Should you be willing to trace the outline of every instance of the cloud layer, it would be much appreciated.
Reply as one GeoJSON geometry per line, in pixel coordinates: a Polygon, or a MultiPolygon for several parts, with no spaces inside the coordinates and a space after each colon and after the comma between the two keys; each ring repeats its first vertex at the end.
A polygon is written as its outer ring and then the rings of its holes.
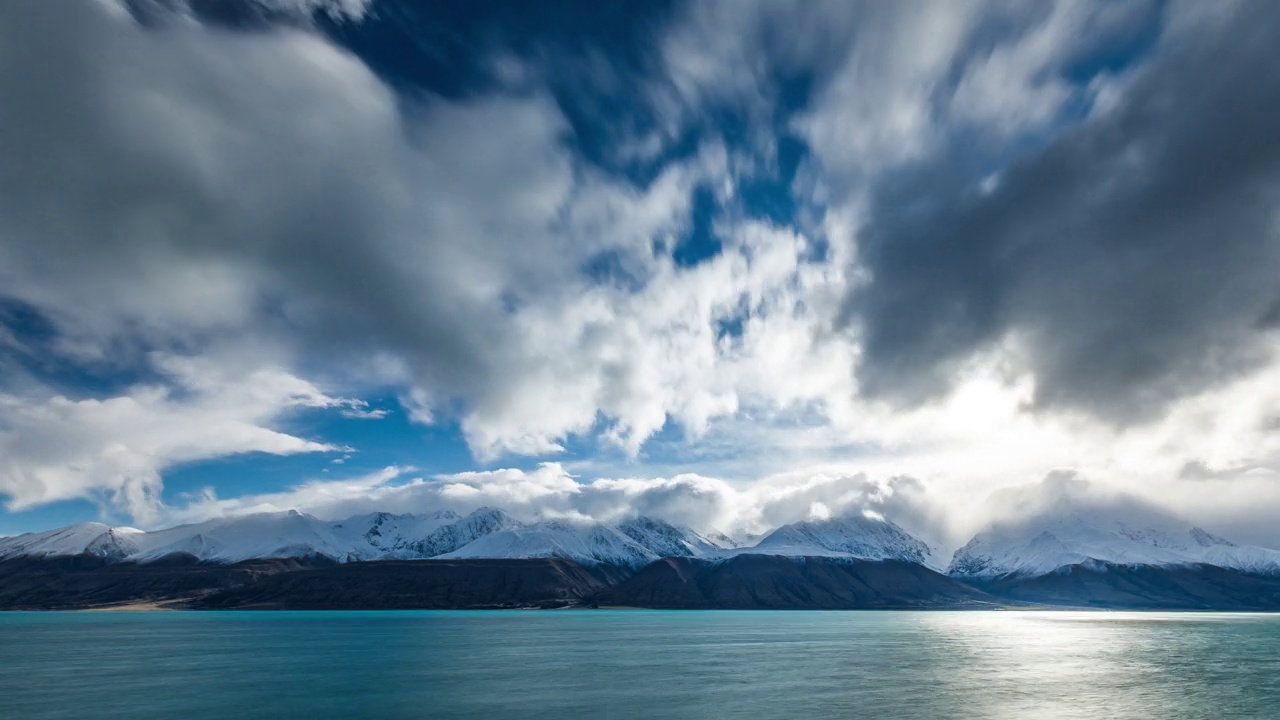
{"type": "Polygon", "coordinates": [[[987,493],[1068,467],[1104,487],[1156,497],[1259,534],[1280,467],[1277,333],[1280,329],[1280,150],[1270,135],[1280,107],[1280,24],[1270,3],[1126,3],[704,2],[636,9],[637,17],[559,23],[492,6],[450,21],[397,1],[98,2],[0,7],[0,126],[0,492],[14,511],[71,498],[91,498],[142,523],[293,503],[317,508],[497,504],[528,512],[609,516],[641,510],[704,528],[750,530],[869,503],[952,538],[984,520],[987,493]],[[283,430],[298,407],[381,420],[360,398],[391,394],[416,423],[457,428],[482,471],[406,484],[407,471],[228,498],[165,501],[163,476],[173,466],[235,454],[321,452],[342,443],[283,430]]]}
{"type": "Polygon", "coordinates": [[[183,508],[174,508],[164,521],[172,523],[223,515],[301,509],[321,517],[339,519],[354,514],[395,508],[400,512],[428,512],[445,509],[466,513],[482,507],[499,507],[525,520],[568,518],[613,522],[636,516],[658,517],[705,532],[731,533],[747,538],[796,520],[819,519],[868,509],[891,515],[925,537],[939,537],[920,481],[900,476],[879,483],[864,475],[820,474],[771,478],[743,487],[691,473],[669,477],[580,480],[558,463],[544,463],[532,470],[505,469],[423,477],[413,476],[413,468],[392,467],[347,480],[312,480],[281,492],[219,500],[212,489],[183,508]]]}

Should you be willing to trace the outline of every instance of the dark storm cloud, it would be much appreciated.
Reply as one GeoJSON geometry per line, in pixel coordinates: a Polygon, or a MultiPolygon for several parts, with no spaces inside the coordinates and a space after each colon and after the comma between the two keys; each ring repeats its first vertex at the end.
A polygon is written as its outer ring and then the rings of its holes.
{"type": "Polygon", "coordinates": [[[1037,380],[1036,405],[1082,409],[1123,423],[1156,411],[1169,401],[1227,379],[1262,360],[1261,336],[1275,324],[1280,263],[1280,10],[1271,2],[1242,5],[1230,17],[1168,32],[1153,58],[1111,108],[1009,167],[988,194],[939,167],[918,174],[934,181],[900,184],[878,196],[858,251],[872,282],[850,293],[845,318],[861,328],[865,354],[857,372],[866,392],[911,403],[944,391],[958,369],[975,355],[1012,336],[1037,380]]]}

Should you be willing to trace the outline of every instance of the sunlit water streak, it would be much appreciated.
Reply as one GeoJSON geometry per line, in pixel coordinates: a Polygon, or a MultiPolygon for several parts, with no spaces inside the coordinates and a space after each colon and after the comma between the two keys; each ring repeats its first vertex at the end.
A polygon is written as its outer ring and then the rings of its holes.
{"type": "Polygon", "coordinates": [[[459,612],[0,613],[0,716],[7,718],[516,718],[1110,718],[1280,718],[1280,616],[1231,614],[940,612],[495,611],[459,612]]]}

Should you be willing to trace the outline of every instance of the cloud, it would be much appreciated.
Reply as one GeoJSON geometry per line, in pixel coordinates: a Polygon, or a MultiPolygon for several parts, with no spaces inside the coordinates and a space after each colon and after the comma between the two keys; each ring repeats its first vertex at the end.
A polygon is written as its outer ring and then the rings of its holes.
{"type": "MultiPolygon", "coordinates": [[[[1,492],[20,508],[68,497],[113,497],[144,521],[296,504],[326,512],[494,504],[517,511],[601,517],[644,511],[703,528],[758,528],[863,506],[949,543],[988,518],[987,493],[1064,467],[1111,486],[1266,533],[1255,505],[1267,506],[1280,455],[1275,350],[1280,300],[1267,271],[1277,266],[1276,155],[1265,121],[1276,100],[1267,5],[1160,3],[691,3],[628,25],[625,53],[587,32],[551,49],[554,33],[508,47],[479,20],[464,22],[470,68],[444,96],[414,85],[415,74],[374,53],[358,58],[320,33],[356,34],[377,16],[377,4],[296,0],[224,5],[253,12],[222,17],[206,3],[42,3],[0,14],[0,236],[0,425],[12,447],[1,492]],[[387,414],[352,397],[395,397],[413,423],[457,425],[478,461],[515,465],[574,449],[565,464],[417,479],[412,469],[225,499],[213,492],[180,508],[157,506],[164,471],[174,463],[247,451],[303,452],[329,447],[275,430],[286,413],[313,402],[352,419],[387,414]],[[694,236],[715,250],[694,263],[675,259],[694,236]],[[217,437],[191,439],[200,418],[213,419],[217,437]],[[584,61],[567,79],[554,77],[567,58],[584,61]]],[[[418,14],[391,26],[412,34],[418,14]]]]}
{"type": "Polygon", "coordinates": [[[927,480],[877,468],[865,473],[832,466],[790,470],[736,482],[690,473],[661,477],[627,477],[584,480],[559,463],[544,463],[530,470],[511,468],[420,477],[412,467],[389,467],[370,474],[339,480],[311,480],[281,491],[221,499],[212,488],[182,504],[164,507],[157,526],[230,515],[298,509],[331,520],[374,511],[427,512],[446,509],[464,513],[483,507],[500,507],[527,521],[559,517],[612,522],[639,515],[657,517],[704,532],[730,532],[744,537],[764,533],[786,523],[869,512],[892,520],[931,545],[941,563],[977,532],[992,523],[1015,524],[1069,506],[1081,512],[1139,522],[1173,516],[1183,518],[1238,542],[1275,546],[1280,543],[1272,511],[1280,501],[1280,469],[1207,479],[1178,480],[1167,477],[1156,486],[1130,482],[1103,467],[1088,471],[1066,468],[1051,471],[1037,479],[1028,474],[1005,478],[1003,484],[959,487],[943,479],[927,480]]]}
{"type": "Polygon", "coordinates": [[[167,508],[166,523],[197,521],[217,516],[297,509],[331,519],[392,508],[399,512],[427,512],[444,509],[465,513],[485,506],[499,507],[527,521],[565,517],[610,522],[637,516],[657,517],[705,532],[761,533],[790,522],[812,519],[815,506],[831,517],[867,510],[887,514],[928,537],[934,534],[921,524],[930,511],[924,503],[920,480],[898,476],[877,482],[864,475],[794,473],[766,478],[741,487],[717,479],[688,473],[667,478],[627,478],[580,481],[558,463],[544,463],[529,471],[514,468],[440,475],[427,479],[411,477],[412,468],[389,467],[379,472],[342,480],[312,480],[281,492],[219,500],[212,489],[182,506],[167,508]]]}
{"type": "Polygon", "coordinates": [[[368,402],[360,400],[350,400],[343,409],[339,411],[341,416],[350,419],[382,419],[388,416],[390,411],[384,408],[371,408],[368,402]]]}
{"type": "MultiPolygon", "coordinates": [[[[946,117],[963,131],[972,129],[1004,136],[1042,128],[1058,119],[1066,105],[1089,105],[1110,74],[1109,65],[1123,66],[1125,55],[1137,55],[1150,31],[1160,23],[1160,5],[1156,2],[1140,1],[1125,3],[1056,2],[996,9],[994,14],[1012,26],[992,31],[984,28],[977,33],[958,80],[942,102],[946,117]],[[1082,83],[1080,77],[1091,64],[1097,75],[1082,83]],[[983,36],[989,33],[999,39],[994,42],[983,36]]],[[[988,7],[983,25],[990,26],[991,11],[988,7]]]]}
{"type": "MultiPolygon", "coordinates": [[[[10,13],[0,65],[0,88],[20,101],[4,105],[0,207],[10,220],[0,234],[5,295],[35,308],[58,330],[60,351],[81,361],[145,368],[149,348],[164,347],[199,356],[213,342],[239,341],[275,345],[279,360],[346,383],[400,387],[417,420],[435,419],[441,406],[458,415],[472,448],[482,457],[557,452],[565,435],[589,432],[602,412],[624,445],[634,448],[663,424],[677,391],[653,406],[645,368],[619,359],[646,341],[614,320],[637,300],[622,287],[601,287],[585,268],[605,257],[643,284],[683,283],[668,257],[686,223],[693,189],[723,174],[723,154],[712,148],[666,170],[645,188],[614,180],[578,162],[564,141],[569,125],[546,95],[490,95],[463,102],[399,98],[359,60],[305,29],[283,26],[252,32],[217,30],[192,21],[144,25],[90,3],[10,13]],[[573,323],[567,338],[551,321],[573,323]]],[[[686,317],[686,304],[672,303],[638,330],[678,329],[707,317],[686,317]]]]}
{"type": "Polygon", "coordinates": [[[1280,230],[1274,210],[1280,190],[1280,154],[1271,140],[1271,117],[1280,111],[1280,75],[1268,58],[1279,38],[1267,4],[1243,3],[1211,21],[1183,27],[1173,18],[1152,59],[1133,76],[1113,105],[1006,168],[991,192],[975,192],[973,179],[938,171],[938,181],[899,185],[880,192],[858,241],[858,258],[870,281],[851,292],[846,309],[862,340],[859,382],[866,393],[909,403],[933,397],[949,387],[964,364],[1005,344],[1011,364],[1034,374],[1036,407],[1080,410],[1120,423],[1155,417],[1175,399],[1210,388],[1270,360],[1262,320],[1276,297],[1271,269],[1280,264],[1280,230]]]}
{"type": "Polygon", "coordinates": [[[794,121],[795,130],[804,137],[833,181],[842,182],[845,174],[872,175],[885,167],[917,158],[930,149],[933,141],[936,96],[958,58],[983,6],[978,3],[954,3],[925,5],[906,3],[874,6],[869,9],[871,17],[854,38],[847,59],[838,67],[809,110],[794,121]]]}
{"type": "MultiPolygon", "coordinates": [[[[244,33],[212,28],[190,19],[142,25],[100,3],[14,12],[1,25],[0,90],[19,101],[0,107],[0,209],[9,221],[0,232],[0,273],[7,301],[27,307],[52,329],[45,353],[66,364],[151,377],[160,390],[175,380],[153,361],[158,347],[169,357],[217,359],[217,348],[253,347],[263,363],[336,387],[394,387],[415,422],[457,422],[479,458],[559,453],[567,436],[593,434],[633,455],[672,418],[694,438],[745,402],[793,402],[825,391],[778,352],[779,342],[800,350],[813,344],[812,318],[839,294],[803,298],[809,288],[827,288],[839,273],[810,262],[812,246],[805,236],[764,223],[731,220],[713,227],[725,250],[693,268],[675,264],[671,254],[689,229],[692,198],[698,188],[712,188],[720,205],[734,201],[724,148],[712,141],[642,186],[608,176],[577,159],[565,141],[569,126],[556,105],[542,93],[482,95],[463,101],[399,97],[361,62],[303,27],[279,26],[244,33]],[[784,365],[801,388],[768,377],[784,365]],[[726,323],[742,331],[726,337],[726,323]]],[[[341,412],[369,414],[351,402],[341,412]]]]}
{"type": "Polygon", "coordinates": [[[805,237],[759,223],[728,223],[715,229],[727,250],[697,267],[681,267],[670,257],[687,228],[694,190],[710,186],[725,204],[733,198],[724,148],[712,142],[639,188],[578,162],[563,140],[569,125],[546,96],[481,96],[463,103],[400,100],[358,60],[298,28],[234,34],[188,24],[143,28],[125,19],[82,10],[70,20],[83,37],[57,42],[66,29],[52,17],[25,18],[30,54],[58,60],[40,85],[66,87],[66,94],[41,95],[11,63],[14,96],[34,96],[8,119],[16,162],[6,168],[16,191],[1,199],[16,219],[0,249],[11,270],[9,293],[49,316],[69,346],[90,357],[119,354],[121,348],[177,345],[199,354],[210,336],[272,339],[285,362],[304,363],[350,383],[381,382],[401,388],[413,418],[430,422],[454,414],[479,458],[559,453],[567,436],[594,432],[632,454],[672,418],[693,436],[740,406],[729,364],[743,364],[740,353],[722,342],[722,323],[742,322],[750,345],[774,314],[796,315],[793,288],[812,250],[805,237]],[[50,198],[30,178],[43,176],[60,189],[50,198]],[[616,267],[618,275],[601,278],[590,267],[616,267]],[[68,127],[49,127],[46,116],[61,117],[68,127]],[[43,261],[51,246],[61,261],[43,261]],[[62,108],[71,97],[83,107],[62,108]]]}
{"type": "Polygon", "coordinates": [[[279,369],[254,369],[243,375],[229,376],[213,363],[168,356],[153,359],[169,382],[134,386],[124,394],[104,399],[77,400],[58,395],[42,399],[0,393],[0,493],[8,496],[7,509],[18,510],[53,501],[74,498],[100,499],[129,513],[137,522],[155,522],[161,515],[162,472],[176,464],[251,452],[284,455],[341,450],[332,445],[291,435],[270,426],[297,409],[341,407],[348,401],[326,395],[307,382],[279,369]]]}
{"type": "MultiPolygon", "coordinates": [[[[1233,542],[1274,547],[1277,539],[1274,523],[1263,509],[1241,512],[1238,507],[1225,510],[1220,498],[1224,491],[1236,495],[1224,487],[1208,494],[1201,488],[1196,501],[1201,506],[1190,512],[1171,511],[1168,497],[1157,499],[1129,492],[1069,470],[1059,470],[1048,473],[1041,481],[1008,487],[992,493],[986,500],[993,507],[989,520],[993,527],[1035,526],[1047,517],[1062,517],[1071,512],[1101,522],[1117,521],[1135,527],[1168,527],[1170,522],[1189,521],[1214,533],[1223,533],[1233,542]]],[[[1256,500],[1272,507],[1279,494],[1274,489],[1260,492],[1257,485],[1247,490],[1256,500]]],[[[1184,484],[1174,482],[1164,492],[1183,493],[1190,489],[1184,484]]],[[[1267,478],[1274,484],[1277,474],[1267,478]]]]}

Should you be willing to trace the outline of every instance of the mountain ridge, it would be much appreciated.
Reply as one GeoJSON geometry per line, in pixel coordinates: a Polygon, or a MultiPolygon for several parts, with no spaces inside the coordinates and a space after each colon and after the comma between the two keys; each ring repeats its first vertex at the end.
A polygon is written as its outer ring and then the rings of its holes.
{"type": "MultiPolygon", "coordinates": [[[[153,531],[90,522],[0,539],[0,561],[22,557],[53,557],[85,554],[113,561],[153,562],[175,553],[189,554],[202,561],[228,564],[252,559],[325,557],[340,563],[379,560],[560,557],[588,563],[605,563],[637,568],[663,557],[723,558],[738,555],[818,556],[905,560],[938,569],[931,547],[886,518],[860,512],[823,520],[804,520],[780,526],[748,544],[712,533],[713,538],[654,517],[636,516],[609,523],[563,518],[523,522],[499,508],[483,507],[463,515],[448,509],[421,514],[377,512],[326,521],[295,510],[234,516],[153,531]]],[[[944,572],[952,577],[983,581],[1006,576],[1036,576],[1076,564],[1179,566],[1205,564],[1253,574],[1280,574],[1280,551],[1235,543],[1195,525],[1148,508],[1096,508],[1080,502],[1064,502],[1017,521],[992,524],[955,552],[944,572]]]]}
{"type": "Polygon", "coordinates": [[[736,554],[758,554],[813,557],[821,556],[850,557],[865,560],[901,560],[931,567],[932,550],[927,544],[911,535],[890,520],[861,513],[856,513],[845,516],[820,520],[801,521],[784,525],[767,534],[754,545],[732,550],[736,554]]]}
{"type": "Polygon", "coordinates": [[[147,532],[92,522],[0,539],[0,560],[91,555],[115,562],[153,562],[175,554],[190,555],[201,561],[229,564],[255,559],[325,557],[340,563],[383,560],[406,560],[436,558],[562,558],[576,561],[638,567],[666,555],[711,554],[722,548],[695,532],[655,518],[635,517],[611,524],[579,520],[555,519],[524,523],[499,508],[482,507],[464,516],[448,510],[422,514],[367,513],[329,522],[295,510],[241,515],[147,532]]]}
{"type": "Polygon", "coordinates": [[[128,595],[212,607],[215,594],[224,607],[547,607],[599,603],[674,608],[960,608],[1005,603],[1022,606],[1256,610],[1280,609],[1280,552],[1234,543],[1198,526],[1146,508],[1098,508],[1077,502],[1052,505],[1043,512],[988,527],[955,553],[945,575],[933,565],[933,549],[887,518],[867,513],[784,524],[748,545],[706,536],[654,517],[634,516],[606,524],[576,517],[524,521],[496,507],[479,508],[465,515],[447,510],[420,514],[377,512],[326,521],[297,511],[244,515],[152,531],[89,522],[0,540],[0,607],[93,605],[128,595]]]}
{"type": "Polygon", "coordinates": [[[953,577],[986,580],[1047,575],[1061,568],[1079,565],[1117,566],[1186,567],[1205,564],[1251,574],[1280,575],[1280,551],[1255,546],[1239,545],[1190,523],[1148,507],[1094,507],[1082,502],[1064,501],[1020,519],[990,525],[955,552],[946,572],[953,577]]]}

